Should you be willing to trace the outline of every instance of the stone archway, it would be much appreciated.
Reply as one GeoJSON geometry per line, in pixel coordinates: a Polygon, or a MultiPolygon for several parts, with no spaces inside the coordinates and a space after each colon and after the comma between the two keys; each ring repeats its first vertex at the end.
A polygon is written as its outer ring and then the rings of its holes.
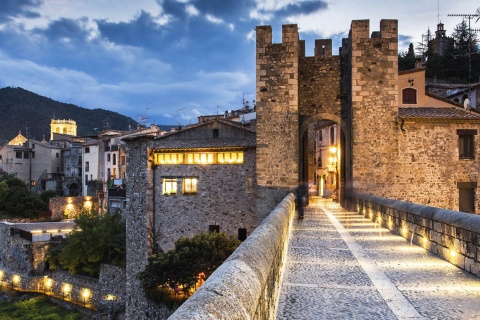
{"type": "MultiPolygon", "coordinates": [[[[351,134],[350,126],[338,116],[328,113],[318,113],[307,118],[300,124],[299,133],[299,180],[304,181],[309,181],[310,187],[310,195],[314,195],[331,198],[342,203],[342,205],[347,204],[352,183],[351,174],[351,134]],[[329,127],[331,128],[336,127],[337,132],[332,140],[320,144],[317,140],[313,141],[311,139],[318,139],[318,132],[315,132],[315,127],[319,128],[320,123],[320,128],[329,127]],[[333,150],[329,147],[334,147],[337,149],[333,150]],[[328,155],[328,151],[334,153],[328,155]],[[323,174],[319,174],[323,169],[323,174]]],[[[331,139],[331,136],[327,134],[327,139],[331,139]]]]}

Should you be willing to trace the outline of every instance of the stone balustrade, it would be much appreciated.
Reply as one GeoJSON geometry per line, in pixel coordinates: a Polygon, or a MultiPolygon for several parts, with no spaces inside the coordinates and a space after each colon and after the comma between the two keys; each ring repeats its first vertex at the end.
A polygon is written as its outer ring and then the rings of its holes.
{"type": "Polygon", "coordinates": [[[289,194],[282,201],[237,249],[207,280],[169,319],[275,319],[281,280],[288,248],[288,241],[290,236],[295,207],[293,194],[289,194]]]}
{"type": "Polygon", "coordinates": [[[418,245],[459,267],[480,277],[480,216],[461,212],[448,210],[378,197],[370,195],[356,195],[356,201],[357,211],[377,223],[404,237],[409,241],[418,245]]]}

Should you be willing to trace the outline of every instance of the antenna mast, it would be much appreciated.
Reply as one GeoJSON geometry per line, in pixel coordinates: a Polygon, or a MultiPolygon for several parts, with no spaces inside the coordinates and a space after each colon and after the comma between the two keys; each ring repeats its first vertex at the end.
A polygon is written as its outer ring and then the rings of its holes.
{"type": "Polygon", "coordinates": [[[474,22],[478,22],[480,18],[480,8],[477,8],[476,13],[472,14],[448,14],[448,16],[456,17],[460,17],[468,19],[468,48],[469,70],[469,76],[468,80],[469,90],[469,98],[471,102],[471,48],[471,36],[472,32],[477,32],[480,30],[476,29],[471,29],[471,24],[470,26],[471,19],[476,18],[478,19],[474,22]]]}

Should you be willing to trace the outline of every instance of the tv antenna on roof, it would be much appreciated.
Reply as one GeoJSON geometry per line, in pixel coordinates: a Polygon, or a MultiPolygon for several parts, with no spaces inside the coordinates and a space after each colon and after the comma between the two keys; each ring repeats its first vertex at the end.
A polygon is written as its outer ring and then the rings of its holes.
{"type": "Polygon", "coordinates": [[[471,64],[471,36],[472,32],[477,32],[480,30],[476,29],[471,29],[471,27],[470,23],[472,19],[477,18],[475,22],[478,22],[480,18],[480,8],[477,8],[474,14],[448,14],[447,16],[457,17],[461,17],[465,19],[468,19],[468,47],[469,69],[468,81],[469,87],[469,98],[471,98],[471,90],[470,86],[471,82],[471,75],[472,71],[471,64]]]}

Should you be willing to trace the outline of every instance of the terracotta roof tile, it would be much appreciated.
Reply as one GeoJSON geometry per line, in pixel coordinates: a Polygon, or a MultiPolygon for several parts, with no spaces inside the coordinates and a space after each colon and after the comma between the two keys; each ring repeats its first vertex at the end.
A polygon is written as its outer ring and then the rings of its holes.
{"type": "Polygon", "coordinates": [[[240,138],[210,138],[208,139],[193,139],[171,140],[166,139],[164,140],[159,139],[155,141],[154,148],[157,150],[161,149],[165,150],[182,149],[214,149],[237,148],[248,148],[256,146],[256,142],[254,139],[240,138]]]}
{"type": "Polygon", "coordinates": [[[461,108],[453,108],[419,107],[400,107],[398,111],[399,117],[404,119],[407,118],[412,118],[428,120],[434,121],[437,120],[480,120],[480,114],[475,111],[467,111],[461,108]]]}

